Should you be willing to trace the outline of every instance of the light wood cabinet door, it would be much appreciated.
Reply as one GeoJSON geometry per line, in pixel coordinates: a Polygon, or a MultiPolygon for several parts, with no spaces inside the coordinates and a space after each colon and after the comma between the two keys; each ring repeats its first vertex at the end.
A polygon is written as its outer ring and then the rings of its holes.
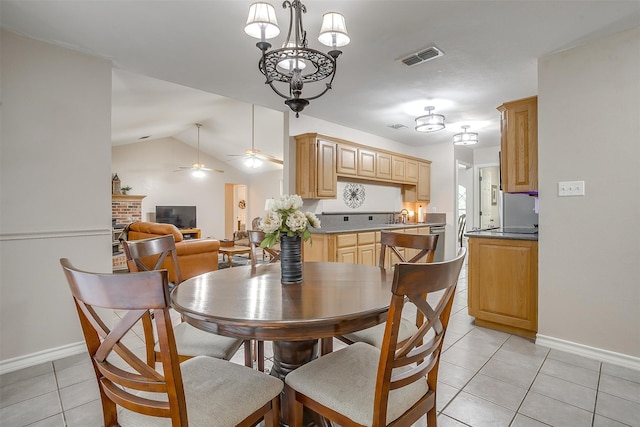
{"type": "Polygon", "coordinates": [[[366,245],[359,246],[357,250],[358,264],[373,266],[377,265],[377,260],[375,256],[376,255],[375,244],[370,244],[366,245]]]}
{"type": "Polygon", "coordinates": [[[316,168],[315,151],[316,143],[314,139],[305,135],[296,137],[296,193],[303,198],[315,198],[316,179],[315,168],[316,168]]]}
{"type": "Polygon", "coordinates": [[[538,192],[538,146],[537,123],[537,96],[506,103],[497,108],[501,115],[501,165],[502,187],[503,191],[512,193],[531,192],[538,192]]]}
{"type": "Polygon", "coordinates": [[[476,317],[476,324],[531,338],[535,337],[538,324],[538,241],[498,239],[469,238],[469,270],[468,301],[469,315],[476,317]]]}
{"type": "Polygon", "coordinates": [[[392,155],[385,153],[376,152],[376,178],[386,180],[391,180],[392,176],[392,155]]]}
{"type": "Polygon", "coordinates": [[[418,170],[417,193],[417,197],[418,201],[426,202],[430,201],[430,168],[431,164],[427,162],[418,162],[418,170]]]}
{"type": "Polygon", "coordinates": [[[336,143],[334,142],[317,139],[315,134],[305,134],[296,136],[296,193],[305,199],[336,198],[337,192],[336,157],[336,143]]]}
{"type": "Polygon", "coordinates": [[[417,183],[418,181],[418,163],[416,160],[408,159],[406,161],[405,178],[406,182],[413,183],[417,183]]]}
{"type": "Polygon", "coordinates": [[[336,170],[338,174],[343,175],[357,176],[358,172],[358,148],[343,144],[337,144],[337,165],[336,170]]]}
{"type": "Polygon", "coordinates": [[[318,140],[317,151],[317,193],[316,191],[317,198],[337,198],[337,193],[336,159],[336,143],[322,140],[318,140]]]}
{"type": "Polygon", "coordinates": [[[406,178],[406,158],[398,156],[392,155],[392,180],[395,181],[404,182],[406,178]]]}
{"type": "Polygon", "coordinates": [[[358,264],[358,256],[356,247],[349,247],[345,248],[338,248],[336,252],[336,262],[347,263],[358,264]]]}
{"type": "Polygon", "coordinates": [[[369,177],[376,178],[376,154],[374,151],[362,149],[358,149],[357,174],[360,177],[369,177]]]}

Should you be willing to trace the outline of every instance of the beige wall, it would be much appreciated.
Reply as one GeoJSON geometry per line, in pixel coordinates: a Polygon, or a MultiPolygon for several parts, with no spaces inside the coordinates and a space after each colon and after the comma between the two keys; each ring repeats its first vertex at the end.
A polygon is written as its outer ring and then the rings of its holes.
{"type": "Polygon", "coordinates": [[[110,271],[110,160],[111,63],[2,31],[1,36],[1,108],[0,187],[2,213],[0,223],[0,371],[15,361],[17,357],[47,350],[64,352],[82,340],[76,312],[58,258],[67,257],[79,267],[91,270],[110,271]]]}
{"type": "Polygon", "coordinates": [[[568,342],[635,357],[636,365],[640,356],[640,256],[638,250],[638,238],[640,234],[640,169],[635,162],[640,158],[640,29],[635,29],[592,43],[542,58],[539,63],[539,178],[540,197],[539,288],[539,334],[559,343],[568,342]],[[582,197],[557,197],[558,181],[585,180],[586,195],[582,197]]]}

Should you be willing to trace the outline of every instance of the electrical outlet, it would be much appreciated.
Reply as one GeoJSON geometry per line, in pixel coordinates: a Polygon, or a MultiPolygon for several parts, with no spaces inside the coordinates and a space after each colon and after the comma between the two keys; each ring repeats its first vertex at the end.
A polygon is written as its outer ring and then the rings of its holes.
{"type": "Polygon", "coordinates": [[[565,182],[558,182],[558,196],[562,197],[575,196],[585,196],[585,185],[584,181],[569,181],[565,182]]]}

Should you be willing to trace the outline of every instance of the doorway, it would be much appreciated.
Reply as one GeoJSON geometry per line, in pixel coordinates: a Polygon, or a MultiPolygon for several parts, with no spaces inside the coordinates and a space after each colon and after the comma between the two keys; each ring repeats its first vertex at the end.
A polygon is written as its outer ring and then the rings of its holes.
{"type": "Polygon", "coordinates": [[[499,166],[488,166],[479,168],[479,219],[480,229],[485,229],[489,228],[500,227],[500,197],[499,166]]]}
{"type": "Polygon", "coordinates": [[[246,230],[247,212],[247,186],[243,184],[237,184],[225,183],[225,214],[224,218],[225,230],[225,238],[233,240],[234,232],[239,231],[246,230]]]}

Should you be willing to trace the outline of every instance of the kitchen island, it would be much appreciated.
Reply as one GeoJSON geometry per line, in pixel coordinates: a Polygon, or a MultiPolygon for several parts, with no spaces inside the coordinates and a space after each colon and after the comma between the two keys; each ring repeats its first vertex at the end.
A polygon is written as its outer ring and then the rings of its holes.
{"type": "Polygon", "coordinates": [[[525,232],[507,232],[502,229],[469,231],[465,235],[469,240],[468,269],[469,273],[468,294],[468,304],[469,314],[474,317],[477,325],[510,333],[532,339],[536,336],[538,324],[538,234],[529,230],[525,232]]]}
{"type": "MultiPolygon", "coordinates": [[[[430,234],[430,228],[445,225],[446,221],[435,220],[424,223],[372,224],[324,225],[319,229],[311,229],[312,235],[311,241],[305,242],[303,256],[305,261],[342,262],[377,266],[380,252],[380,230],[412,234],[430,234]]],[[[387,267],[398,261],[394,256],[386,256],[387,267]]]]}

